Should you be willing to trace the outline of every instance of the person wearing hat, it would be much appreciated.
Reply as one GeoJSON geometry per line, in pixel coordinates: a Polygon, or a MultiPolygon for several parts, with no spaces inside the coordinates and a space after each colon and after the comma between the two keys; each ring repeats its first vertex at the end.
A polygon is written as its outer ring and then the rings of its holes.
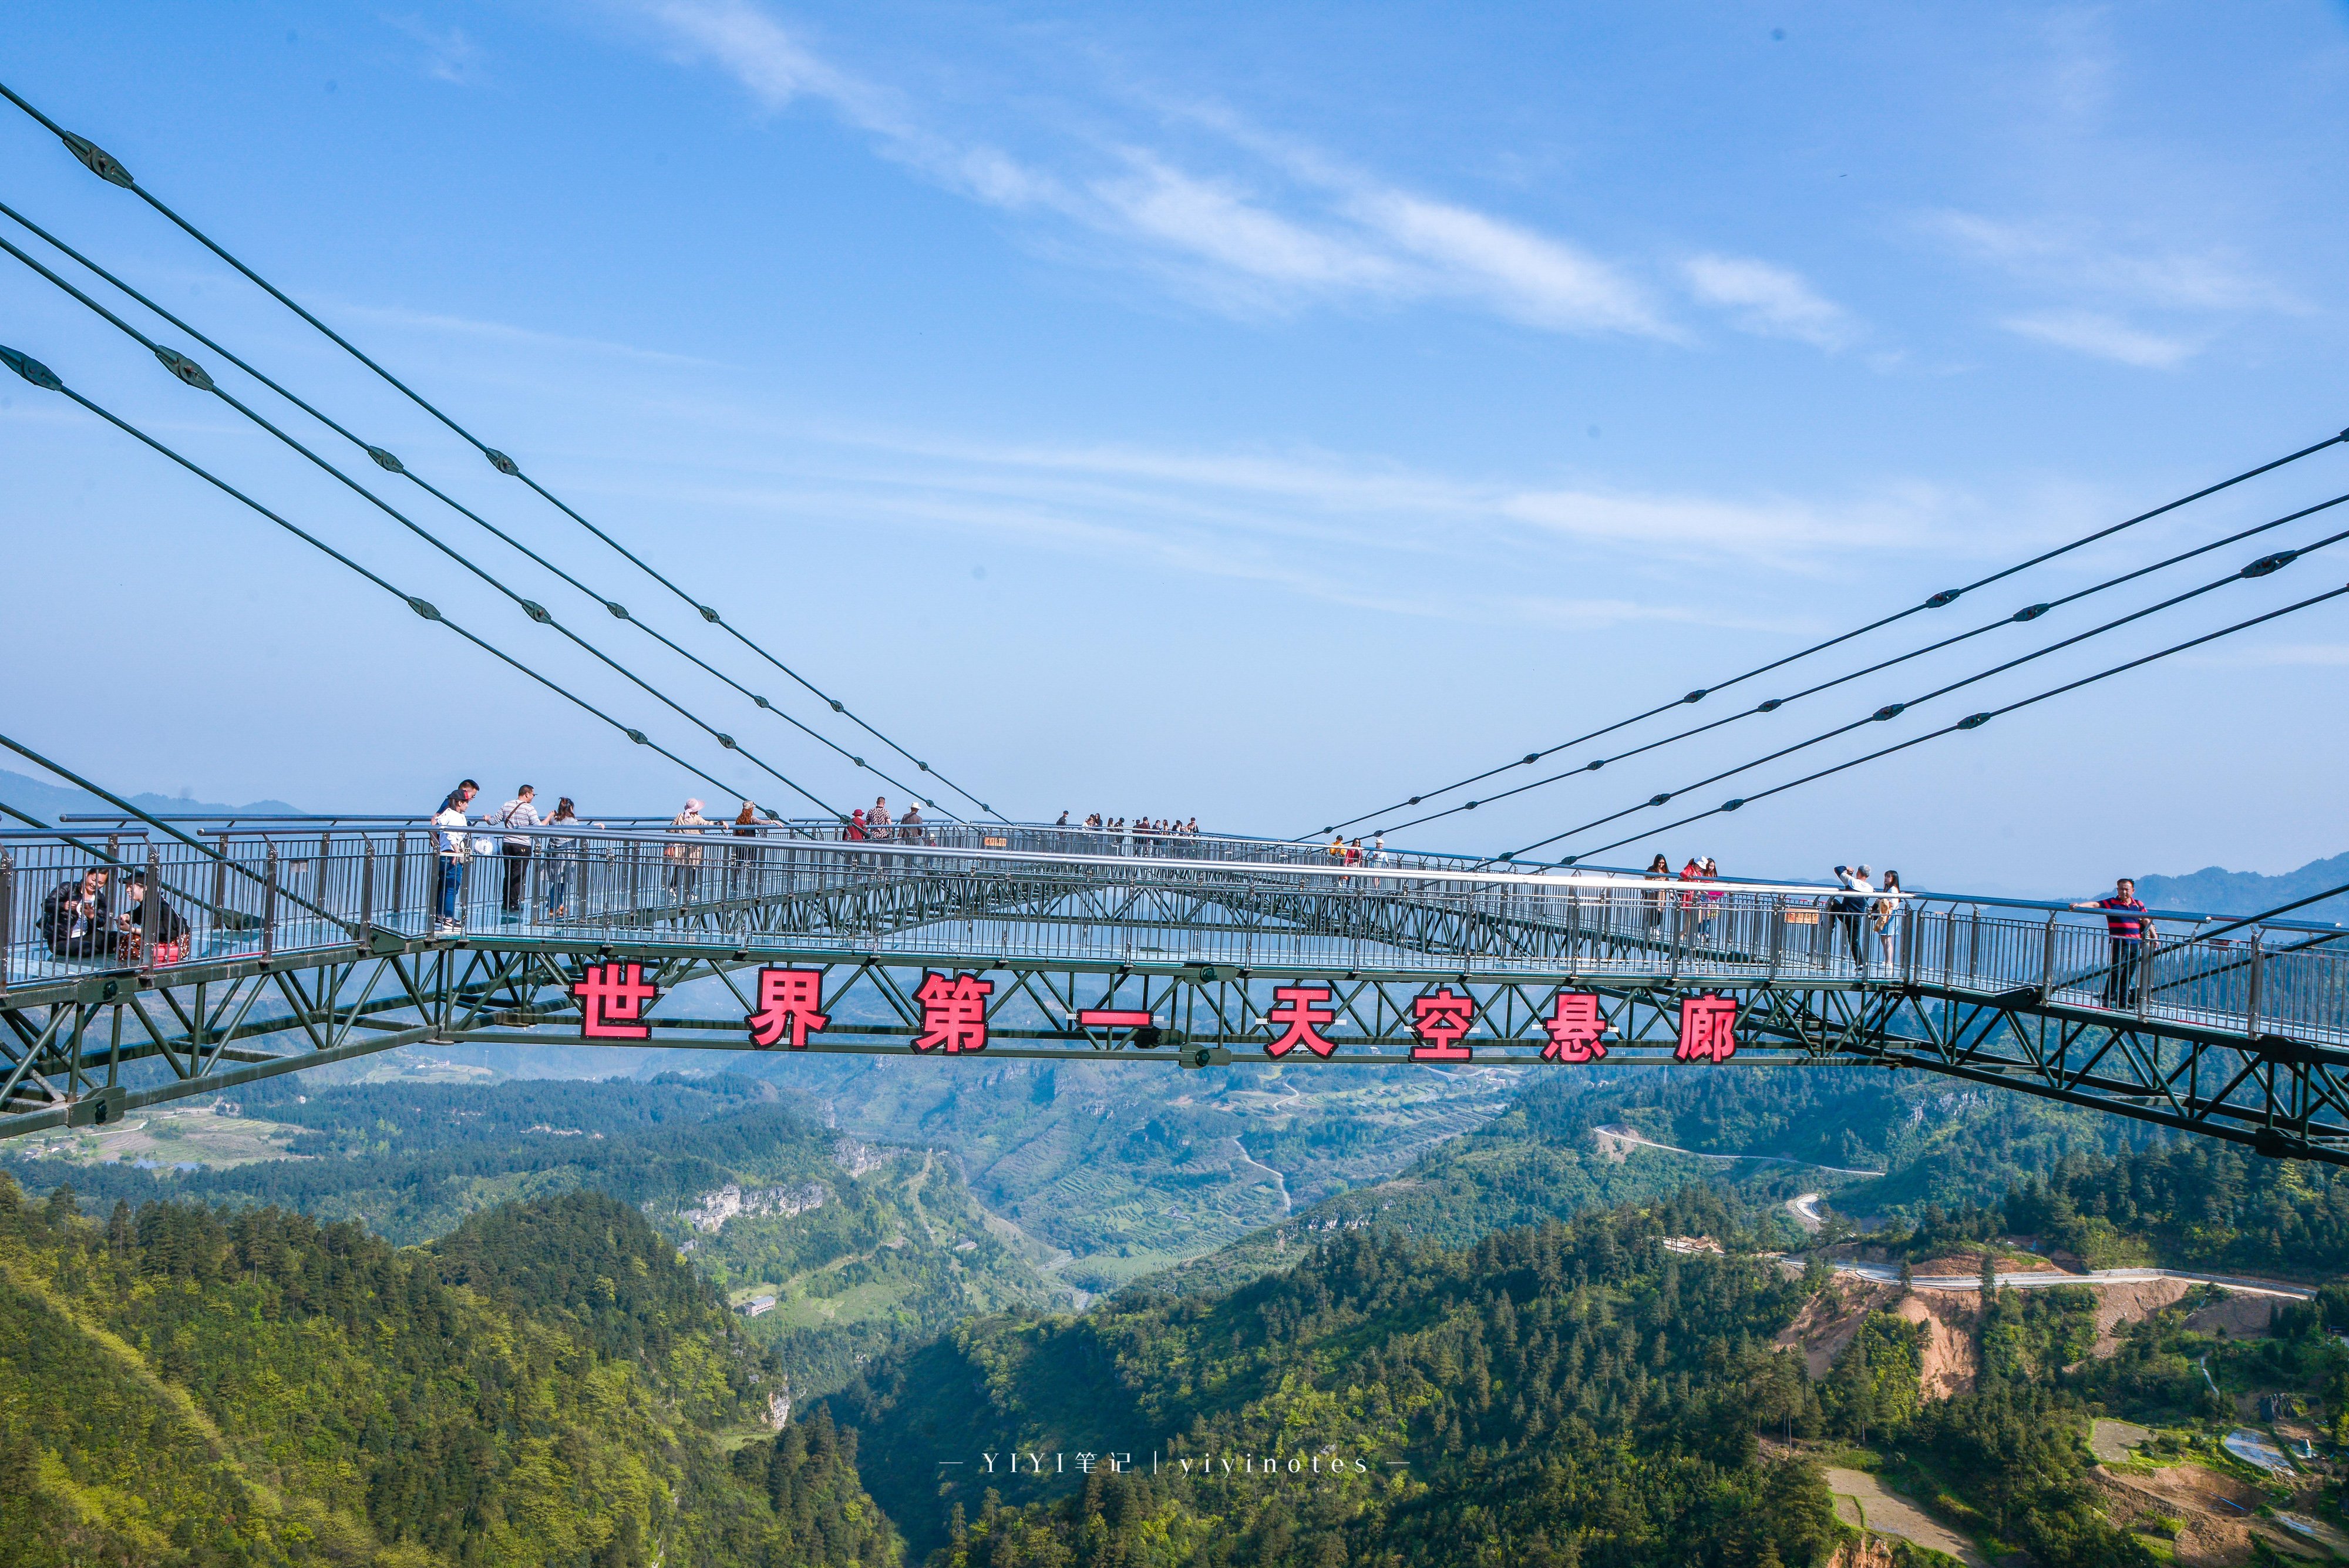
{"type": "Polygon", "coordinates": [[[668,883],[680,905],[690,902],[695,893],[703,851],[698,841],[698,835],[711,824],[702,814],[703,801],[688,798],[682,811],[671,820],[670,831],[686,836],[686,842],[669,845],[663,853],[669,862],[668,883]]]}

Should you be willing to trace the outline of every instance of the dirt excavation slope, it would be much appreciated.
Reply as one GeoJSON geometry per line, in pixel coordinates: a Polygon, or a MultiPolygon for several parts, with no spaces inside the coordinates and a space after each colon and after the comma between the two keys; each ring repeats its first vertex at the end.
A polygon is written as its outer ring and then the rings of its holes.
{"type": "MultiPolygon", "coordinates": [[[[1779,1348],[1799,1350],[1814,1380],[1825,1377],[1869,1311],[1888,1310],[1927,1329],[1922,1350],[1922,1388],[1928,1399],[1971,1390],[1979,1368],[1974,1334],[1978,1317],[1978,1292],[1945,1289],[1914,1291],[1904,1298],[1899,1286],[1841,1274],[1806,1303],[1795,1320],[1775,1342],[1779,1348]]],[[[2079,1287],[2095,1292],[2098,1305],[2094,1356],[2108,1356],[2116,1349],[2121,1329],[2179,1301],[2197,1286],[2187,1280],[2159,1279],[2122,1282],[2080,1281],[2079,1287]]],[[[2221,1325],[2237,1337],[2264,1333],[2275,1304],[2269,1297],[2232,1296],[2195,1314],[2194,1326],[2205,1329],[2221,1325]]]]}
{"type": "Polygon", "coordinates": [[[1778,1348],[1800,1350],[1813,1380],[1825,1378],[1837,1355],[1851,1342],[1867,1313],[1889,1309],[1908,1322],[1926,1325],[1921,1351],[1921,1387],[1927,1398],[1942,1398],[1971,1388],[1980,1367],[1973,1335],[1979,1312],[1972,1293],[1952,1292],[1910,1293],[1904,1300],[1899,1287],[1844,1276],[1833,1281],[1806,1305],[1794,1323],[1775,1342],[1778,1348]]]}

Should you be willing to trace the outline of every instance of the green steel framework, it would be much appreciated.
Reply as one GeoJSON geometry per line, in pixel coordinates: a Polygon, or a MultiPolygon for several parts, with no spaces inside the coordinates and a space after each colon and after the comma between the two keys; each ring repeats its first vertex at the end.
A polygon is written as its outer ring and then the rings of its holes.
{"type": "MultiPolygon", "coordinates": [[[[1711,1068],[1675,1058],[1680,1002],[1703,992],[1736,1000],[1740,1049],[1728,1064],[1912,1067],[2246,1143],[2263,1152],[2349,1164],[2349,1036],[2343,1028],[2345,967],[2329,952],[2180,943],[2118,982],[2106,971],[2102,928],[1912,901],[1857,964],[1841,952],[1832,896],[1739,888],[1712,901],[1680,888],[1462,871],[1431,860],[1346,872],[1309,864],[762,842],[680,849],[666,835],[581,835],[541,845],[530,866],[531,917],[505,926],[473,906],[465,931],[422,929],[420,891],[434,865],[428,837],[357,835],[295,859],[259,835],[263,916],[239,915],[219,867],[207,899],[200,864],[155,871],[242,950],[162,965],[16,965],[0,981],[0,1136],[114,1120],[127,1110],[408,1044],[578,1042],[574,987],[590,963],[638,962],[664,992],[646,1046],[751,1050],[744,1023],[762,964],[820,969],[832,1024],[810,1044],[814,1052],[906,1054],[922,1031],[915,988],[932,969],[989,978],[990,1055],[1200,1066],[1265,1063],[1274,987],[1297,981],[1332,988],[1334,1054],[1288,1053],[1285,1064],[1392,1066],[1413,1061],[1412,999],[1440,984],[1473,998],[1475,1060],[1578,1069],[1544,1061],[1542,1019],[1557,987],[1595,992],[1609,1026],[1605,1063],[1711,1068]],[[537,912],[548,883],[569,865],[582,916],[559,923],[537,912]],[[1088,1029],[1074,1015],[1102,1006],[1150,1012],[1150,1029],[1088,1029]],[[673,993],[695,981],[705,1003],[688,1012],[673,993]]],[[[32,900],[0,857],[0,929],[23,928],[32,900]]]]}

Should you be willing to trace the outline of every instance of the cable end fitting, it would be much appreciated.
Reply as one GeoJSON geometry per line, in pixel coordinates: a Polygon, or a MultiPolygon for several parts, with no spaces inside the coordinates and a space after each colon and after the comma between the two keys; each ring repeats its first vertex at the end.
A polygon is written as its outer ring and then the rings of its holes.
{"type": "Polygon", "coordinates": [[[1515,852],[1505,852],[1497,857],[1500,862],[1506,864],[1514,862],[1515,857],[1515,852]]]}
{"type": "Polygon", "coordinates": [[[411,609],[421,618],[430,621],[437,621],[442,618],[440,610],[429,602],[419,597],[409,597],[406,601],[411,609]]]}
{"type": "Polygon", "coordinates": [[[1651,806],[1661,805],[1670,801],[1673,797],[1668,793],[1660,793],[1652,796],[1648,804],[1651,806]]]}
{"type": "Polygon", "coordinates": [[[1521,765],[1534,765],[1539,759],[1539,753],[1528,753],[1521,759],[1521,765]]]}
{"type": "Polygon", "coordinates": [[[2287,550],[2264,556],[2242,568],[2238,576],[2245,579],[2261,577],[2271,574],[2292,563],[2301,552],[2294,550],[2287,550]]]}
{"type": "Polygon", "coordinates": [[[27,381],[44,390],[64,391],[64,383],[43,363],[14,349],[0,345],[0,363],[5,363],[27,381]]]}
{"type": "Polygon", "coordinates": [[[77,159],[99,177],[123,189],[135,189],[135,179],[120,162],[94,143],[71,132],[59,130],[61,140],[77,159]]]}
{"type": "Polygon", "coordinates": [[[1938,592],[1924,601],[1923,607],[1931,608],[1944,607],[1954,602],[1961,597],[1963,590],[1952,589],[1938,592]]]}
{"type": "Polygon", "coordinates": [[[1725,802],[1720,809],[1724,812],[1733,812],[1741,808],[1746,802],[1744,797],[1737,797],[1725,802]]]}
{"type": "Polygon", "coordinates": [[[733,736],[721,732],[718,732],[715,737],[722,746],[728,749],[736,749],[737,743],[733,736]]]}
{"type": "Polygon", "coordinates": [[[861,769],[866,769],[869,764],[861,757],[853,755],[851,759],[854,765],[861,769]]]}
{"type": "Polygon", "coordinates": [[[1464,804],[1464,810],[1472,810],[1476,809],[1480,803],[1475,800],[1469,800],[1464,804]]]}
{"type": "Polygon", "coordinates": [[[916,759],[916,765],[918,770],[926,774],[931,771],[929,764],[926,762],[916,759]]]}
{"type": "Polygon", "coordinates": [[[761,695],[753,694],[751,699],[756,706],[763,710],[770,710],[772,706],[769,700],[761,695]]]}
{"type": "Polygon", "coordinates": [[[831,709],[836,712],[844,713],[845,710],[843,702],[837,700],[828,700],[831,709]]]}
{"type": "Polygon", "coordinates": [[[718,624],[722,620],[719,612],[706,605],[696,606],[702,618],[710,624],[718,624]]]}
{"type": "MultiPolygon", "coordinates": [[[[1423,797],[1420,796],[1408,797],[1406,805],[1415,805],[1421,803],[1423,797]]],[[[1326,832],[1334,831],[1334,824],[1321,830],[1326,832]]]]}
{"type": "Polygon", "coordinates": [[[1972,714],[1958,722],[1957,728],[1961,730],[1971,730],[1988,722],[1993,715],[1986,711],[1972,714]]]}
{"type": "Polygon", "coordinates": [[[2036,618],[2047,612],[2052,607],[2044,602],[2026,607],[2012,615],[2011,620],[2017,623],[2028,622],[2036,618]]]}
{"type": "Polygon", "coordinates": [[[380,468],[392,473],[405,473],[404,465],[396,455],[384,449],[375,446],[369,446],[365,449],[367,456],[380,468]]]}
{"type": "Polygon", "coordinates": [[[1605,764],[1607,758],[1595,758],[1586,764],[1584,771],[1595,772],[1602,768],[1605,764]]]}
{"type": "Polygon", "coordinates": [[[521,477],[521,472],[517,464],[508,455],[493,449],[483,449],[483,455],[499,472],[511,477],[521,477]]]}
{"type": "Polygon", "coordinates": [[[201,365],[176,350],[158,345],[153,350],[160,362],[178,379],[190,387],[202,390],[215,390],[215,383],[201,365]]]}
{"type": "Polygon", "coordinates": [[[1886,722],[1896,717],[1905,711],[1906,703],[1894,703],[1884,706],[1874,712],[1872,719],[1876,722],[1886,722]]]}
{"type": "Polygon", "coordinates": [[[1773,698],[1764,701],[1758,704],[1754,711],[1762,713],[1775,711],[1778,707],[1782,706],[1785,700],[1773,698]]]}
{"type": "Polygon", "coordinates": [[[521,606],[528,617],[535,622],[543,625],[553,623],[551,614],[536,602],[525,599],[521,601],[521,606]]]}
{"type": "Polygon", "coordinates": [[[640,731],[634,729],[627,729],[624,732],[632,742],[640,745],[647,745],[650,743],[647,736],[640,731]]]}
{"type": "Polygon", "coordinates": [[[605,601],[604,607],[614,618],[624,621],[631,618],[628,611],[626,607],[615,601],[605,601]]]}

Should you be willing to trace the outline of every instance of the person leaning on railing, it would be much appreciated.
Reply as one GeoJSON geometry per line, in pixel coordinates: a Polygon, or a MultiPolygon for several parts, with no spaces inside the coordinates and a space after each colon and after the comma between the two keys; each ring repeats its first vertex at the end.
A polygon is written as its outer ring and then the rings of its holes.
{"type": "Polygon", "coordinates": [[[2102,899],[2072,903],[2071,909],[2105,911],[2111,953],[2103,994],[2106,1006],[2116,1009],[2135,1007],[2138,998],[2137,973],[2143,953],[2158,940],[2158,931],[2145,915],[2146,906],[2137,898],[2134,879],[2123,877],[2117,879],[2115,893],[2102,899]]]}
{"type": "Polygon", "coordinates": [[[432,819],[440,838],[438,852],[439,892],[435,929],[440,931],[461,929],[461,897],[466,867],[471,852],[465,807],[478,793],[479,784],[468,778],[448,795],[432,819]]]}
{"type": "Polygon", "coordinates": [[[509,830],[501,846],[504,874],[502,893],[502,914],[509,919],[520,919],[529,859],[533,850],[530,838],[510,830],[540,826],[541,820],[534,805],[534,786],[526,784],[518,787],[517,795],[481,821],[485,825],[493,824],[509,830]]]}

